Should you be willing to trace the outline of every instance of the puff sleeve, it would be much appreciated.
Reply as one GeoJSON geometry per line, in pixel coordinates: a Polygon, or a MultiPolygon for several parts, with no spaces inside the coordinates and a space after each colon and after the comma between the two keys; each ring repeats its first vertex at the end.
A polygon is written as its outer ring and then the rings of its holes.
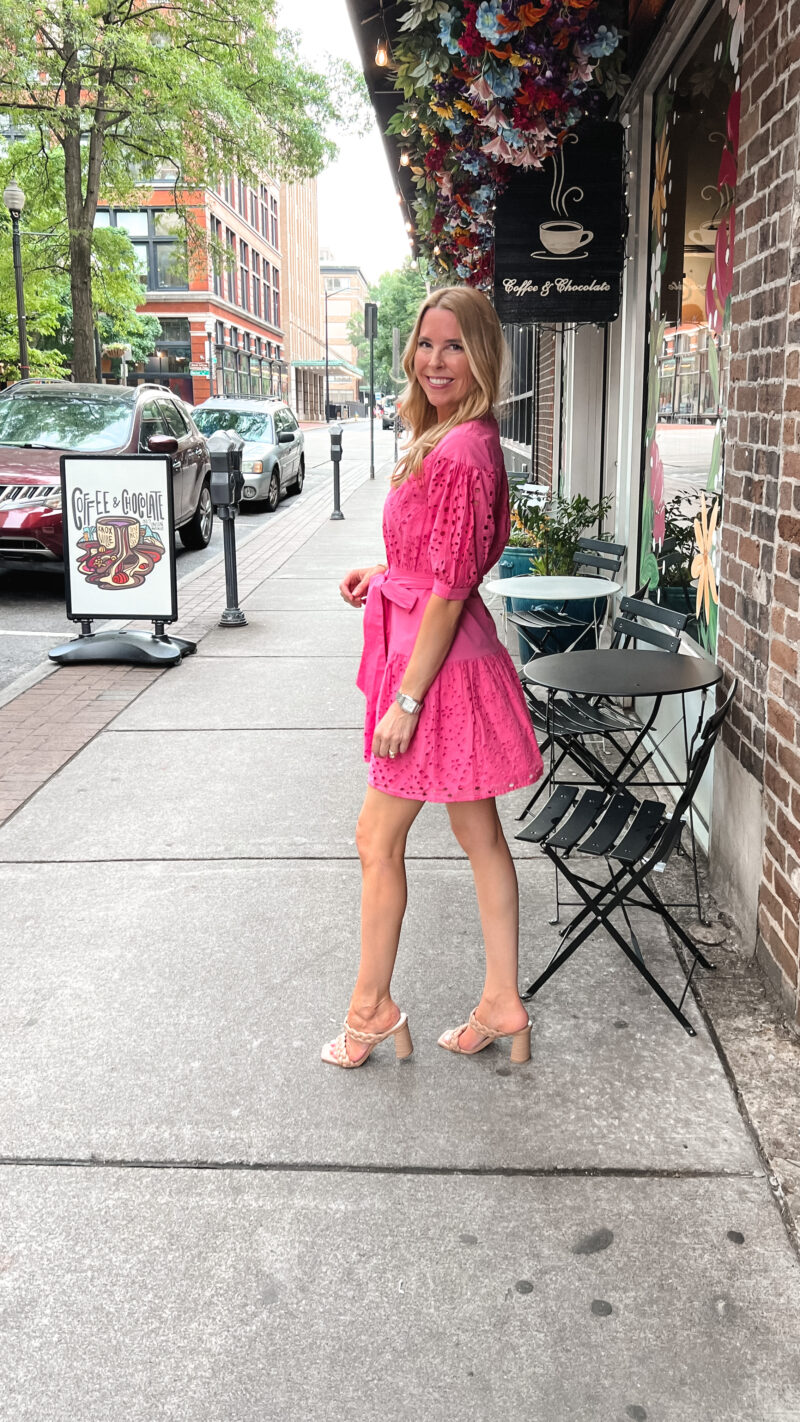
{"type": "Polygon", "coordinates": [[[434,578],[433,593],[449,600],[464,600],[481,581],[495,534],[495,475],[491,468],[482,469],[464,458],[443,454],[433,463],[426,496],[433,516],[429,547],[429,559],[434,578]]]}

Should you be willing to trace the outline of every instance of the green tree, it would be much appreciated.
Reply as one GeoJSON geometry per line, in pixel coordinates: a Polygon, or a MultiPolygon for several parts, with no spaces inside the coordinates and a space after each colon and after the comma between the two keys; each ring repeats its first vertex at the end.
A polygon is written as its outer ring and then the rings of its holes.
{"type": "Polygon", "coordinates": [[[277,177],[300,178],[316,174],[334,150],[326,134],[338,114],[331,82],[302,62],[293,36],[274,27],[275,0],[202,0],[50,0],[0,0],[0,109],[9,112],[15,124],[37,135],[44,156],[58,148],[64,157],[64,197],[74,338],[73,370],[76,380],[93,379],[94,256],[108,236],[92,230],[99,200],[135,202],[134,182],[150,179],[167,163],[176,173],[176,197],[236,175],[252,183],[266,171],[277,177]]]}
{"type": "MultiPolygon", "coordinates": [[[[397,382],[392,379],[393,328],[399,329],[401,354],[413,327],[419,305],[426,295],[425,281],[408,257],[401,268],[383,274],[376,285],[370,288],[369,300],[378,303],[378,332],[375,342],[375,388],[382,391],[397,391],[397,382]]],[[[359,312],[352,317],[348,327],[348,336],[359,349],[358,363],[365,372],[369,370],[369,341],[364,338],[363,314],[359,312]]]]}
{"type": "MultiPolygon", "coordinates": [[[[30,137],[14,141],[0,160],[0,191],[14,176],[27,196],[21,223],[21,249],[25,303],[28,322],[30,366],[33,374],[66,375],[72,350],[72,312],[69,269],[70,243],[64,208],[64,157],[61,149],[43,150],[38,139],[30,137]]],[[[150,353],[161,330],[157,321],[153,328],[142,326],[136,308],[143,298],[133,245],[121,229],[98,230],[92,245],[92,322],[109,322],[122,344],[151,340],[143,356],[150,353]]],[[[9,215],[2,208],[0,218],[0,280],[0,370],[5,380],[13,380],[19,375],[16,305],[9,215]]]]}

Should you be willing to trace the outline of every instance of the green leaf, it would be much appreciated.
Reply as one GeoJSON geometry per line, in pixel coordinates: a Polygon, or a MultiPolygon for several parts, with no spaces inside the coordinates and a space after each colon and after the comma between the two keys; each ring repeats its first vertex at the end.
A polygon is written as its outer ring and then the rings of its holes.
{"type": "Polygon", "coordinates": [[[715,492],[717,488],[721,462],[722,440],[721,427],[718,422],[715,432],[712,448],[709,471],[706,486],[707,492],[715,492]]]}

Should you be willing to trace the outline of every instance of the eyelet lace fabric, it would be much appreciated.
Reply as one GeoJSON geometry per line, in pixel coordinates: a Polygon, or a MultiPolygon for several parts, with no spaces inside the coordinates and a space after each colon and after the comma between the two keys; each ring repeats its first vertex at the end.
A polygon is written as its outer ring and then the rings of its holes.
{"type": "Polygon", "coordinates": [[[367,696],[364,757],[369,761],[369,784],[398,797],[442,802],[491,798],[534,782],[541,775],[542,762],[515,668],[477,591],[481,579],[498,561],[509,534],[508,488],[496,422],[490,419],[459,425],[425,459],[421,472],[390,492],[385,503],[383,529],[389,571],[371,584],[365,621],[365,645],[358,683],[367,696]],[[465,603],[452,647],[429,691],[408,751],[392,760],[370,753],[375,726],[388,709],[401,683],[430,593],[465,603]]]}

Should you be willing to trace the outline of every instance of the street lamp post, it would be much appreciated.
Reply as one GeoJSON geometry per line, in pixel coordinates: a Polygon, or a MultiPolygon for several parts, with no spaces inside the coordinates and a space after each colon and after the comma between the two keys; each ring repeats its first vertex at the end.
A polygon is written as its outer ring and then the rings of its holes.
{"type": "Polygon", "coordinates": [[[215,327],[215,323],[213,318],[209,316],[204,323],[204,328],[207,336],[208,354],[209,390],[212,397],[216,392],[213,377],[213,354],[212,337],[215,327]]]}
{"type": "Polygon", "coordinates": [[[28,379],[30,373],[27,338],[26,318],[23,286],[19,224],[25,201],[25,195],[19,186],[12,180],[3,192],[3,199],[12,219],[12,246],[16,293],[18,335],[20,358],[20,375],[22,379],[28,379]]]}

